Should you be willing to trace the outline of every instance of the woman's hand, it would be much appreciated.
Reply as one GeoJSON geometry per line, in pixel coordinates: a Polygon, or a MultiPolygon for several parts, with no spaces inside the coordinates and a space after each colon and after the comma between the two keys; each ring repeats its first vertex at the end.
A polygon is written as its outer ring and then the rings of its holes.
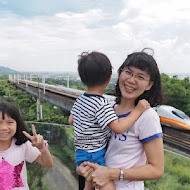
{"type": "Polygon", "coordinates": [[[91,175],[87,178],[88,182],[90,180],[92,180],[93,186],[96,187],[100,187],[104,186],[109,183],[111,179],[110,179],[109,175],[110,177],[109,172],[109,168],[107,167],[101,166],[97,164],[93,163],[87,162],[88,166],[94,170],[95,171],[92,171],[91,175]]]}
{"type": "Polygon", "coordinates": [[[36,130],[34,125],[32,125],[32,132],[33,136],[32,136],[26,132],[24,130],[23,133],[31,142],[33,144],[31,145],[38,148],[39,149],[43,149],[45,146],[45,142],[42,135],[36,133],[36,130]]]}
{"type": "Polygon", "coordinates": [[[91,181],[90,174],[92,173],[93,169],[92,167],[88,166],[88,162],[84,162],[79,165],[81,166],[78,166],[76,170],[78,174],[86,178],[89,178],[86,180],[91,181]]]}

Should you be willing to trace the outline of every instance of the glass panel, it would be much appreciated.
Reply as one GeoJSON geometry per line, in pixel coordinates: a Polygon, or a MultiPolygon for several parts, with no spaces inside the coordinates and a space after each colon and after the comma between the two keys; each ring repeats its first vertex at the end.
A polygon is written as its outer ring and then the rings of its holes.
{"type": "Polygon", "coordinates": [[[31,124],[34,124],[36,129],[37,133],[43,135],[44,139],[48,141],[49,145],[49,149],[52,155],[53,155],[54,163],[53,167],[50,169],[46,169],[42,167],[38,164],[33,163],[31,164],[27,164],[28,170],[28,179],[30,190],[35,189],[59,190],[63,190],[64,188],[68,190],[73,190],[78,189],[78,177],[76,174],[76,168],[74,156],[75,151],[73,143],[74,139],[74,134],[72,126],[56,124],[49,123],[33,122],[26,122],[28,126],[29,130],[31,130],[31,124]]]}
{"type": "Polygon", "coordinates": [[[172,112],[172,113],[179,117],[183,119],[187,119],[190,120],[189,116],[185,114],[185,113],[180,110],[175,109],[177,110],[173,111],[172,112]]]}

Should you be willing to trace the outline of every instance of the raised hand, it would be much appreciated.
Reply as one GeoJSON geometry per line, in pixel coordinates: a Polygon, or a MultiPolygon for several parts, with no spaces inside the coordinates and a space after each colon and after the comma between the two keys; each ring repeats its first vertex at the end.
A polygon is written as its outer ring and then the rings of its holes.
{"type": "Polygon", "coordinates": [[[143,112],[149,108],[150,108],[150,105],[148,101],[144,99],[143,99],[139,101],[135,109],[137,109],[141,112],[143,112]]]}
{"type": "Polygon", "coordinates": [[[32,124],[31,128],[32,126],[32,132],[33,136],[28,133],[25,131],[23,131],[23,134],[31,141],[32,145],[33,146],[38,148],[39,149],[43,149],[45,146],[45,142],[42,135],[36,133],[36,130],[34,125],[32,124]]]}

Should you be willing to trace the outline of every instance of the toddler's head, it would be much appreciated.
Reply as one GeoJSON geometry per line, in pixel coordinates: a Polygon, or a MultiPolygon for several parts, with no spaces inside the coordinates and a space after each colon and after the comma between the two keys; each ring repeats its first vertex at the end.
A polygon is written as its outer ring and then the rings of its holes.
{"type": "Polygon", "coordinates": [[[99,52],[94,51],[90,53],[86,52],[83,52],[80,56],[78,60],[78,72],[81,79],[82,83],[88,87],[92,87],[102,85],[106,83],[110,79],[112,72],[112,66],[110,61],[106,55],[100,52],[99,52]]]}

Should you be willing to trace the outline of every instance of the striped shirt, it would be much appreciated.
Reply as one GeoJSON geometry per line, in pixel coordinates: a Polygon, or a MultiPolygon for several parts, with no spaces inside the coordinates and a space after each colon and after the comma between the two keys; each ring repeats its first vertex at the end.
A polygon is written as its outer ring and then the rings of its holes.
{"type": "Polygon", "coordinates": [[[95,152],[100,150],[106,147],[110,134],[110,130],[108,126],[107,125],[114,120],[118,118],[114,111],[113,107],[103,96],[94,94],[90,94],[84,93],[78,98],[77,99],[72,108],[71,113],[73,116],[73,121],[75,137],[74,144],[76,149],[79,149],[84,150],[88,152],[95,152]]]}

